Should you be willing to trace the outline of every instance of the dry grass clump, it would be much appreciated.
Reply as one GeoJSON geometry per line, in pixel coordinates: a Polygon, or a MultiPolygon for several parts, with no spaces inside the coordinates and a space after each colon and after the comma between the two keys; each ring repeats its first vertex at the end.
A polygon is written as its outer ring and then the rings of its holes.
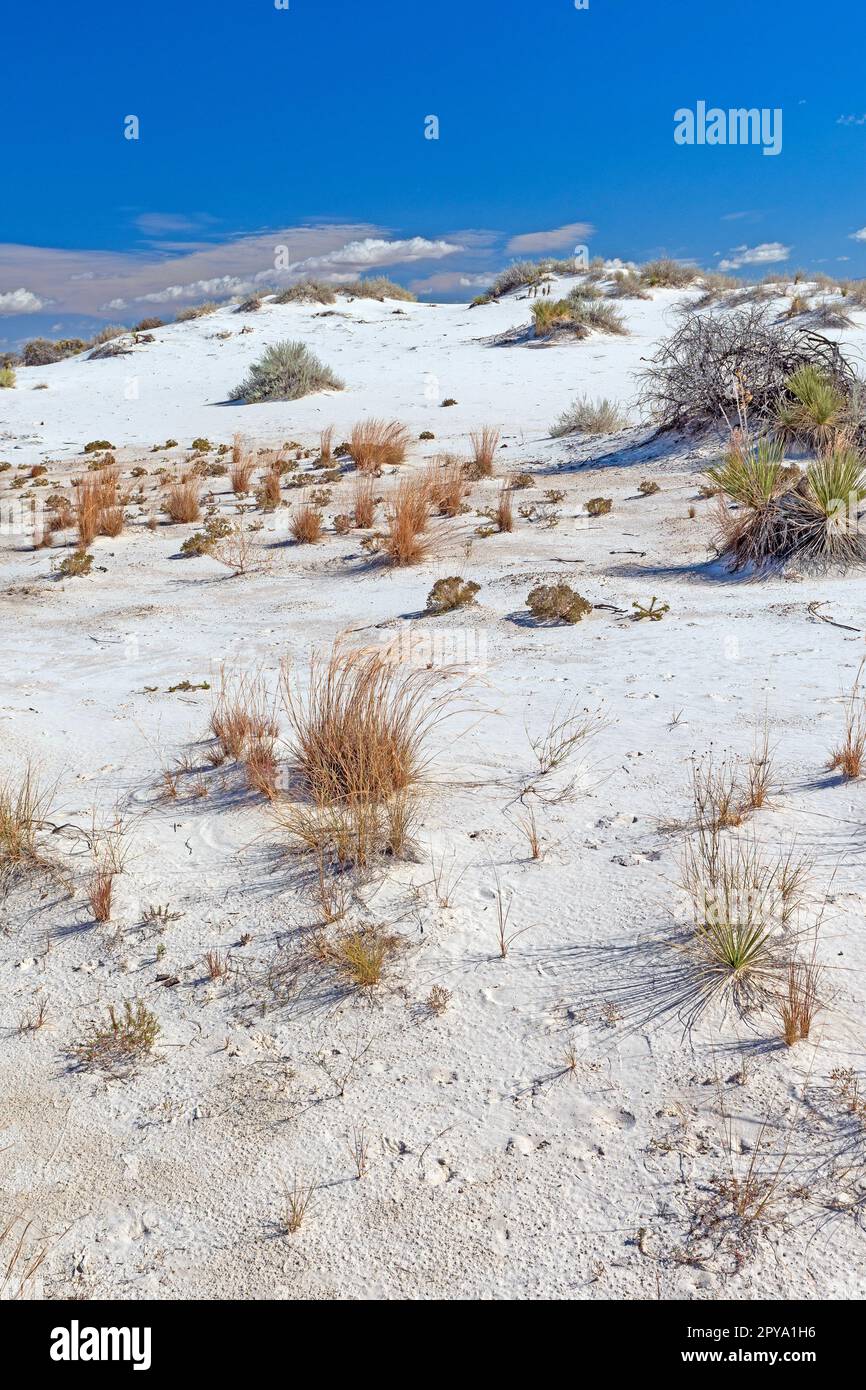
{"type": "MultiPolygon", "coordinates": [[[[229,478],[232,491],[235,495],[247,495],[251,490],[251,485],[254,468],[254,459],[252,453],[241,453],[237,459],[233,459],[229,472],[229,478]]],[[[279,475],[277,475],[277,490],[279,493],[279,475]]]]}
{"type": "Polygon", "coordinates": [[[432,462],[427,471],[427,484],[432,507],[442,516],[455,517],[462,511],[465,497],[469,490],[462,461],[450,455],[443,455],[432,462]]]}
{"type": "Polygon", "coordinates": [[[564,582],[553,585],[539,585],[532,589],[527,597],[526,603],[536,621],[541,623],[552,622],[578,623],[592,611],[592,604],[564,582]]]}
{"type": "Polygon", "coordinates": [[[168,489],[164,506],[171,521],[176,524],[192,523],[200,519],[201,513],[199,484],[195,479],[184,481],[175,481],[168,489]]]}
{"type": "Polygon", "coordinates": [[[218,691],[210,719],[210,728],[224,757],[234,760],[244,760],[257,746],[272,747],[279,733],[273,706],[262,674],[234,670],[224,665],[220,670],[218,691]]]}
{"type": "Polygon", "coordinates": [[[160,1032],[160,1026],[155,1016],[141,1000],[132,1001],[126,1000],[122,1010],[109,1006],[107,1020],[91,1023],[84,1039],[70,1049],[70,1055],[75,1058],[79,1068],[88,1070],[99,1069],[111,1072],[124,1072],[130,1070],[151,1053],[160,1032]]]}
{"type": "Polygon", "coordinates": [[[494,517],[497,527],[501,533],[512,533],[514,528],[513,491],[509,483],[503,483],[498,494],[494,517]]]}
{"type": "Polygon", "coordinates": [[[400,938],[381,927],[371,925],[341,933],[331,945],[330,950],[336,968],[358,990],[370,990],[380,983],[387,963],[399,951],[400,938]]]}
{"type": "Polygon", "coordinates": [[[373,418],[357,423],[352,429],[349,442],[350,455],[357,468],[363,472],[378,473],[385,467],[397,466],[405,461],[410,440],[409,430],[397,420],[389,421],[373,418]]]}
{"type": "Polygon", "coordinates": [[[609,292],[609,296],[614,299],[630,299],[647,300],[652,298],[647,292],[638,274],[632,271],[619,271],[614,274],[609,292]]]}
{"type": "Polygon", "coordinates": [[[624,429],[628,422],[617,403],[605,398],[593,400],[585,395],[575,399],[550,428],[550,438],[557,438],[573,433],[602,434],[614,433],[624,429]]]}
{"type": "Polygon", "coordinates": [[[403,857],[411,840],[416,794],[426,770],[425,740],[436,723],[447,714],[448,696],[429,697],[437,673],[391,665],[380,654],[362,650],[350,652],[336,644],[328,655],[313,658],[306,688],[300,688],[289,664],[283,666],[282,691],[292,731],[291,748],[296,771],[309,800],[275,806],[277,821],[316,858],[324,920],[335,920],[345,911],[345,890],[328,876],[329,867],[365,869],[380,854],[403,857]]]}
{"type": "Polygon", "coordinates": [[[807,961],[790,961],[781,994],[777,1004],[778,1012],[784,1042],[790,1047],[809,1038],[813,1021],[822,1008],[820,996],[823,968],[814,959],[807,961]]]}
{"type": "Polygon", "coordinates": [[[845,702],[845,726],[843,740],[833,751],[828,766],[828,770],[839,770],[846,779],[852,780],[860,777],[866,769],[866,708],[860,686],[863,665],[862,661],[852,691],[845,702]]]}
{"type": "Polygon", "coordinates": [[[77,480],[74,491],[73,510],[80,548],[85,549],[98,534],[118,535],[123,527],[123,511],[118,506],[118,475],[116,469],[109,468],[77,480]]]}
{"type": "Polygon", "coordinates": [[[500,442],[501,435],[499,430],[491,426],[485,426],[481,430],[473,432],[469,435],[473,451],[473,476],[480,477],[492,477],[494,457],[500,442]]]}
{"type": "Polygon", "coordinates": [[[585,510],[591,517],[596,517],[608,514],[612,510],[613,504],[612,498],[596,497],[588,500],[585,504],[585,510]]]}
{"type": "Polygon", "coordinates": [[[111,913],[113,886],[115,872],[109,864],[97,864],[93,870],[87,885],[87,893],[89,905],[95,921],[101,923],[105,923],[111,920],[111,913]]]}
{"type": "Polygon", "coordinates": [[[384,276],[374,276],[343,283],[337,286],[338,293],[351,297],[383,300],[394,299],[405,302],[416,302],[417,296],[406,288],[384,276]]]}
{"type": "Polygon", "coordinates": [[[279,505],[281,500],[281,472],[278,464],[273,464],[262,474],[257,499],[263,511],[273,512],[279,505]]]}
{"type": "Polygon", "coordinates": [[[532,311],[535,337],[545,337],[557,332],[584,339],[592,329],[613,335],[625,335],[628,331],[621,313],[613,304],[594,298],[587,298],[585,291],[579,288],[563,300],[548,298],[535,301],[532,311]]]}
{"type": "Polygon", "coordinates": [[[54,797],[54,788],[46,788],[41,784],[39,770],[33,762],[28,760],[19,778],[6,777],[0,784],[0,871],[28,866],[34,867],[44,863],[38,842],[39,833],[47,823],[54,797]]]}
{"type": "Polygon", "coordinates": [[[353,510],[352,514],[356,526],[361,529],[367,529],[371,527],[375,518],[376,502],[374,492],[374,483],[372,475],[359,475],[355,480],[352,500],[353,510]]]}
{"type": "Polygon", "coordinates": [[[296,302],[301,303],[308,302],[324,304],[332,304],[336,302],[336,295],[333,287],[326,282],[309,279],[305,279],[277,293],[274,298],[274,303],[281,304],[296,302]]]}
{"type": "Polygon", "coordinates": [[[321,538],[323,533],[324,519],[322,511],[316,506],[311,499],[305,499],[293,510],[289,525],[290,532],[298,544],[317,543],[321,538]]]}
{"type": "Polygon", "coordinates": [[[382,540],[381,553],[387,562],[395,566],[407,566],[419,563],[427,557],[431,547],[429,538],[426,534],[430,519],[431,505],[430,493],[426,477],[417,475],[400,479],[386,506],[387,529],[382,540]]]}
{"type": "Polygon", "coordinates": [[[283,664],[281,688],[291,730],[290,744],[296,767],[315,802],[325,805],[355,800],[379,803],[421,781],[426,761],[422,748],[427,734],[444,715],[445,698],[425,701],[437,674],[388,664],[377,652],[344,650],[336,643],[329,654],[312,658],[306,689],[299,689],[292,666],[283,664]]]}

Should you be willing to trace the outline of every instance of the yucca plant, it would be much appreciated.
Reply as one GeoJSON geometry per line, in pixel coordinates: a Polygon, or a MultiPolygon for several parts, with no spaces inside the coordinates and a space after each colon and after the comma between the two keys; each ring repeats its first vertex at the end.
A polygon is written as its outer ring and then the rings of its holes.
{"type": "Polygon", "coordinates": [[[812,364],[805,364],[790,376],[785,383],[786,392],[794,401],[781,400],[777,415],[777,427],[782,436],[800,436],[821,447],[832,443],[837,430],[845,423],[846,409],[846,397],[828,375],[812,364]]]}
{"type": "Polygon", "coordinates": [[[763,437],[754,443],[735,435],[722,465],[707,470],[707,476],[714,485],[739,506],[756,508],[767,504],[783,490],[787,477],[784,462],[784,446],[780,441],[763,437]]]}
{"type": "Polygon", "coordinates": [[[864,461],[858,450],[850,447],[841,447],[833,450],[808,466],[806,473],[810,494],[827,518],[850,518],[850,513],[866,495],[866,479],[864,475],[864,461]]]}

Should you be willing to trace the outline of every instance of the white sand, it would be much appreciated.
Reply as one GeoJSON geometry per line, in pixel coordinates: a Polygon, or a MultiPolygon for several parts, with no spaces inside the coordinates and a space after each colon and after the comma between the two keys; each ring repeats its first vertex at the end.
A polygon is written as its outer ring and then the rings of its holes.
{"type": "MultiPolygon", "coordinates": [[[[23,535],[2,535],[2,770],[15,771],[31,755],[58,784],[54,821],[85,827],[119,803],[131,819],[129,861],[116,883],[114,922],[96,927],[84,900],[85,842],[66,830],[48,842],[71,879],[28,877],[7,892],[0,938],[0,1216],[25,1211],[50,1244],[43,1285],[49,1297],[602,1298],[862,1298],[865,1131],[832,1090],[834,1068],[862,1069],[866,791],[823,771],[864,646],[863,578],[737,580],[706,564],[714,506],[696,494],[713,447],[661,440],[645,453],[614,453],[642,433],[594,443],[547,439],[549,424],[578,392],[631,401],[640,360],[675,323],[676,293],[658,291],[651,302],[622,302],[632,334],[545,347],[487,345],[485,338],[529,318],[524,298],[479,308],[359,301],[321,308],[272,305],[165,328],[130,357],[18,371],[18,389],[0,393],[0,457],[15,465],[50,460],[51,492],[82,471],[85,441],[109,438],[124,470],[166,462],[147,450],[166,439],[228,441],[238,428],[262,445],[296,439],[311,449],[326,424],[340,441],[362,415],[394,417],[437,438],[413,447],[409,469],[443,448],[465,453],[471,428],[502,426],[498,473],[528,469],[536,482],[516,503],[565,489],[558,527],[519,520],[512,536],[474,537],[499,482],[476,484],[470,515],[437,525],[434,559],[390,573],[371,563],[353,534],[304,548],[288,543],[279,513],[254,540],[271,569],[233,578],[215,560],[177,558],[190,527],[146,528],[138,508],[122,537],[95,541],[93,574],[62,583],[49,571],[67,549],[34,550],[23,535]],[[360,891],[352,919],[392,924],[407,946],[370,1000],[309,976],[280,1004],[267,983],[275,952],[317,919],[305,866],[284,854],[286,839],[231,767],[206,767],[210,692],[165,693],[181,680],[213,682],[221,660],[263,668],[273,690],[283,655],[300,663],[346,628],[372,644],[406,631],[426,638],[434,661],[482,657],[453,719],[436,730],[413,862],[385,865],[360,891]],[[711,1011],[689,1036],[676,1016],[646,1019],[664,997],[655,943],[683,913],[677,879],[692,752],[747,756],[766,713],[772,728],[777,790],[744,830],[772,851],[793,843],[814,860],[809,924],[828,893],[818,940],[828,1002],[808,1041],[786,1050],[769,1011],[747,1022],[711,1011]],[[220,404],[267,343],[299,336],[346,381],[346,391],[260,408],[220,404]],[[162,1026],[153,1060],[123,1080],[70,1069],[68,1050],[105,1008],[143,998],[162,1026]],[[762,1172],[783,1167],[775,1219],[745,1233],[718,1227],[719,1242],[690,1236],[714,1176],[746,1173],[764,1119],[762,1172]],[[605,709],[609,723],[570,765],[539,780],[530,743],[569,702],[605,709]],[[577,627],[533,627],[523,602],[535,582],[564,579],[602,608],[577,627]],[[481,583],[477,607],[442,618],[419,616],[435,578],[458,572],[481,583]],[[185,755],[202,768],[208,796],[160,797],[160,770],[185,755]],[[300,1232],[280,1233],[283,1192],[296,1178],[318,1186],[300,1232]],[[496,944],[497,875],[518,934],[504,960],[496,944]],[[528,785],[545,852],[529,860],[519,794],[528,785]],[[449,908],[436,902],[430,855],[458,882],[449,908]],[[370,1170],[357,1180],[346,1137],[364,1129],[370,1170]],[[231,951],[230,980],[207,980],[204,952],[231,951]],[[633,599],[671,604],[661,623],[632,621],[633,599]],[[141,921],[150,903],[180,914],[161,934],[141,921]],[[581,504],[596,494],[614,498],[611,514],[587,523],[581,504]],[[423,1004],[435,983],[452,992],[445,1014],[432,1018],[423,1004]],[[48,1021],[36,1032],[17,1028],[44,1000],[48,1021]],[[807,608],[816,601],[854,632],[818,621],[807,608]],[[645,476],[662,485],[651,498],[636,493],[645,476]]],[[[326,513],[350,510],[351,483],[339,484],[326,513]]],[[[231,513],[226,478],[213,487],[231,513]]]]}

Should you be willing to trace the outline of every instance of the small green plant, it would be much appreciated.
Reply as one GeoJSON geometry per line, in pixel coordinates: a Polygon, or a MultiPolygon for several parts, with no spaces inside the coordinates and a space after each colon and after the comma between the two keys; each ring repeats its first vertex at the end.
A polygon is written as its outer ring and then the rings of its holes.
{"type": "Polygon", "coordinates": [[[192,442],[191,449],[196,452],[207,452],[211,450],[213,446],[209,440],[205,437],[197,437],[192,442]]]}
{"type": "Polygon", "coordinates": [[[76,577],[88,575],[91,571],[93,560],[92,554],[83,550],[77,550],[63,558],[58,567],[57,574],[62,578],[76,577]]]}
{"type": "Polygon", "coordinates": [[[597,517],[607,514],[612,510],[613,502],[611,498],[597,497],[588,500],[585,504],[585,508],[588,514],[593,517],[597,517]]]}
{"type": "Polygon", "coordinates": [[[660,621],[669,610],[669,604],[665,603],[657,606],[657,598],[653,597],[649,605],[646,606],[637,601],[633,601],[632,606],[636,610],[635,620],[648,619],[652,621],[660,621]]]}
{"type": "Polygon", "coordinates": [[[11,366],[0,367],[0,388],[13,389],[16,384],[16,374],[11,366]]]}
{"type": "Polygon", "coordinates": [[[101,452],[105,450],[111,450],[115,448],[113,444],[106,440],[94,440],[85,444],[83,452],[86,454],[91,453],[101,452]]]}
{"type": "Polygon", "coordinates": [[[592,611],[592,604],[564,582],[553,585],[540,585],[531,590],[527,598],[526,602],[534,618],[540,622],[564,622],[572,624],[579,622],[592,611]]]}
{"type": "Polygon", "coordinates": [[[107,1019],[100,1022],[92,1021],[84,1039],[69,1050],[80,1068],[85,1070],[100,1069],[113,1072],[129,1070],[151,1053],[160,1032],[160,1026],[155,1016],[141,1000],[132,1001],[126,1000],[121,1011],[110,1005],[107,1019]]]}
{"type": "Polygon", "coordinates": [[[442,613],[472,604],[480,587],[478,583],[463,580],[460,576],[451,576],[436,581],[427,598],[427,611],[442,613]]]}
{"type": "Polygon", "coordinates": [[[232,533],[232,523],[225,517],[214,517],[207,521],[204,530],[193,533],[182,543],[180,553],[186,557],[207,555],[211,554],[215,545],[232,533]]]}

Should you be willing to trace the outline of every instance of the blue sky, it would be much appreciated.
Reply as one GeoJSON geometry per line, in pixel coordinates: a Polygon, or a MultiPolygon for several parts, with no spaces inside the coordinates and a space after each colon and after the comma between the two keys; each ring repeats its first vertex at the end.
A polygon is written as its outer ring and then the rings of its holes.
{"type": "Polygon", "coordinates": [[[664,253],[712,266],[743,261],[741,274],[803,265],[852,276],[866,275],[866,196],[866,87],[856,58],[866,50],[866,9],[860,0],[831,0],[819,8],[794,0],[731,0],[719,7],[674,0],[591,0],[583,11],[570,0],[438,0],[432,4],[377,0],[290,0],[286,11],[267,0],[150,0],[144,5],[92,0],[85,8],[49,0],[8,10],[0,69],[4,138],[0,233],[0,341],[158,313],[251,282],[273,264],[274,245],[289,245],[291,263],[324,275],[385,272],[429,297],[471,297],[489,273],[525,250],[565,254],[586,239],[592,253],[641,260],[664,253]],[[782,108],[784,145],[776,158],[753,146],[679,146],[673,141],[674,112],[703,100],[710,106],[782,108]],[[124,116],[140,119],[139,140],[124,139],[124,116]],[[439,117],[439,140],[424,139],[424,119],[439,117]]]}

